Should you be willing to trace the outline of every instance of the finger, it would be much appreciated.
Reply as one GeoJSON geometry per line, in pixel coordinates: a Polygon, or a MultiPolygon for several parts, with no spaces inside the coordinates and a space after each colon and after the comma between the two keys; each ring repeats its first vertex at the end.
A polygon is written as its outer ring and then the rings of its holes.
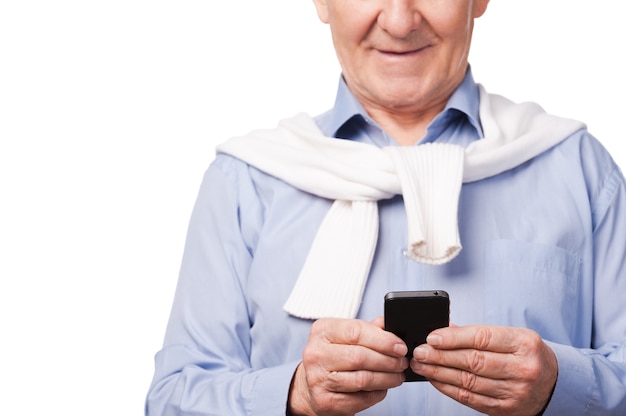
{"type": "Polygon", "coordinates": [[[525,343],[525,339],[531,331],[520,328],[515,328],[481,325],[476,326],[450,327],[438,329],[430,333],[426,340],[428,344],[439,349],[474,349],[505,353],[511,353],[518,352],[520,346],[525,343]]]}
{"type": "Polygon", "coordinates": [[[501,399],[490,396],[477,393],[453,385],[432,381],[431,384],[442,393],[464,405],[474,409],[485,414],[500,414],[500,410],[507,407],[507,403],[501,399]]]}
{"type": "MultiPolygon", "coordinates": [[[[391,355],[378,345],[371,347],[364,345],[346,343],[346,338],[339,340],[345,343],[337,343],[338,337],[334,335],[346,326],[346,322],[353,323],[367,332],[378,333],[382,338],[386,336],[395,339],[394,335],[363,321],[335,320],[319,320],[311,330],[311,338],[303,352],[303,360],[307,367],[320,367],[326,373],[363,370],[392,373],[399,373],[408,367],[408,359],[399,353],[406,353],[407,347],[399,337],[397,342],[403,345],[398,354],[391,355]]],[[[355,338],[352,342],[361,342],[368,344],[367,340],[363,341],[364,336],[359,339],[355,338]]]]}
{"type": "Polygon", "coordinates": [[[324,392],[319,396],[315,396],[312,405],[314,414],[329,414],[341,416],[344,415],[352,415],[372,406],[385,398],[388,391],[384,390],[378,391],[364,391],[349,393],[324,392]]]}
{"type": "Polygon", "coordinates": [[[400,357],[387,355],[359,345],[335,345],[326,350],[320,349],[318,350],[314,349],[306,350],[303,356],[306,361],[311,363],[324,362],[324,368],[328,371],[352,371],[365,370],[378,372],[395,373],[400,373],[409,366],[409,360],[404,356],[400,357]]]}
{"type": "Polygon", "coordinates": [[[329,391],[348,393],[363,391],[378,391],[400,386],[403,382],[405,378],[402,372],[393,373],[366,371],[354,371],[334,372],[329,374],[324,384],[325,389],[329,391]]]}
{"type": "MultiPolygon", "coordinates": [[[[369,322],[373,325],[383,330],[385,329],[385,321],[383,316],[380,316],[369,322]]],[[[394,334],[393,334],[397,339],[397,343],[400,347],[399,350],[399,354],[401,354],[401,352],[406,350],[402,348],[402,344],[406,344],[401,338],[394,334]]],[[[404,355],[406,356],[408,352],[408,346],[404,355]]]]}
{"type": "Polygon", "coordinates": [[[499,398],[511,395],[512,391],[519,391],[519,395],[523,394],[523,384],[513,380],[505,381],[499,379],[480,376],[475,373],[454,368],[428,364],[412,361],[411,366],[413,371],[425,377],[430,381],[436,381],[440,383],[457,387],[477,394],[499,398]]]}
{"type": "Polygon", "coordinates": [[[312,336],[319,336],[324,338],[329,342],[333,344],[359,345],[386,355],[401,357],[407,355],[407,349],[406,345],[399,337],[372,324],[361,320],[347,319],[320,319],[314,323],[311,332],[312,336]]]}
{"type": "Polygon", "coordinates": [[[381,329],[384,329],[384,317],[380,316],[369,322],[373,325],[381,329]]]}
{"type": "MultiPolygon", "coordinates": [[[[442,350],[434,348],[429,345],[424,344],[414,349],[413,354],[415,361],[410,363],[413,368],[418,363],[427,364],[454,369],[497,380],[513,379],[517,377],[519,366],[518,360],[512,354],[497,353],[472,349],[450,350],[442,350]]],[[[449,379],[444,380],[448,382],[452,382],[455,380],[449,379]]]]}
{"type": "Polygon", "coordinates": [[[454,385],[443,383],[436,381],[431,381],[431,384],[438,390],[444,394],[463,404],[476,410],[481,413],[497,416],[504,415],[508,416],[521,414],[530,415],[540,414],[540,412],[545,406],[546,401],[529,396],[528,392],[529,388],[520,388],[508,390],[501,389],[499,394],[483,394],[454,385]]]}

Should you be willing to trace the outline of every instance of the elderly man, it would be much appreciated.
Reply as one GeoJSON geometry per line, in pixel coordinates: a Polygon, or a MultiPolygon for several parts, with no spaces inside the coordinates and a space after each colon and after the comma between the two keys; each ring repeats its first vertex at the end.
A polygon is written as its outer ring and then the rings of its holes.
{"type": "Polygon", "coordinates": [[[157,355],[155,376],[148,395],[146,415],[472,415],[484,413],[494,415],[626,415],[626,261],[626,191],[624,177],[602,146],[578,122],[549,115],[533,104],[516,104],[487,92],[472,79],[468,56],[474,20],[485,12],[489,0],[314,0],[320,20],[329,24],[342,73],[334,108],[314,119],[302,114],[285,120],[275,129],[256,131],[223,143],[205,176],[191,220],[177,291],[163,348],[157,355]],[[407,345],[382,327],[383,295],[393,290],[443,289],[451,295],[451,327],[433,331],[406,359],[407,345]],[[404,370],[409,366],[428,382],[405,383],[404,370]]]}

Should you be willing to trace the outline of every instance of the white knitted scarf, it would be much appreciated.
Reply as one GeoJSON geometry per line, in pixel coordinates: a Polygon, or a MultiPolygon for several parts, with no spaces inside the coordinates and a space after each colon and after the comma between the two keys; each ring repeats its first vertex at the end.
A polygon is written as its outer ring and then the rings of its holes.
{"type": "Polygon", "coordinates": [[[319,228],[302,270],[284,308],[291,315],[308,319],[327,317],[355,317],[358,312],[378,239],[378,200],[402,194],[407,215],[408,237],[407,255],[413,260],[429,264],[443,264],[454,258],[461,249],[457,220],[458,201],[462,182],[478,181],[513,168],[544,152],[584,126],[581,122],[549,115],[534,103],[514,103],[500,96],[489,94],[480,86],[480,117],[485,137],[472,143],[465,149],[458,145],[435,143],[413,146],[393,146],[381,148],[372,145],[324,136],[312,118],[303,114],[281,121],[277,128],[254,131],[245,136],[233,138],[218,147],[218,152],[229,154],[304,191],[335,201],[319,228]]]}

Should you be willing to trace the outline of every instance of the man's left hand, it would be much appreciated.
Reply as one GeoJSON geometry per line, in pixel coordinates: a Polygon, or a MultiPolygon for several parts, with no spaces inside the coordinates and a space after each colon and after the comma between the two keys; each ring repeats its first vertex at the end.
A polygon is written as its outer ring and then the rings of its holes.
{"type": "Polygon", "coordinates": [[[538,334],[528,329],[490,326],[479,326],[452,327],[435,330],[428,336],[427,343],[416,348],[411,365],[413,371],[426,377],[436,389],[459,402],[476,410],[493,416],[498,415],[518,416],[535,415],[541,412],[548,402],[556,382],[558,371],[557,359],[553,351],[546,345],[538,334]]]}

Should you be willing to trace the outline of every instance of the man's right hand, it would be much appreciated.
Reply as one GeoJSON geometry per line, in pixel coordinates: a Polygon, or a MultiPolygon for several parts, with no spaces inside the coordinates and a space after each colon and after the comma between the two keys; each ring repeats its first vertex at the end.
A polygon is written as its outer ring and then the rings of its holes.
{"type": "Polygon", "coordinates": [[[393,334],[384,330],[382,317],[370,323],[361,320],[345,319],[320,319],[313,324],[307,345],[303,353],[303,360],[296,370],[290,391],[288,404],[290,415],[353,415],[381,401],[386,395],[387,389],[399,386],[404,380],[403,370],[408,367],[407,348],[404,342],[393,334]]]}

